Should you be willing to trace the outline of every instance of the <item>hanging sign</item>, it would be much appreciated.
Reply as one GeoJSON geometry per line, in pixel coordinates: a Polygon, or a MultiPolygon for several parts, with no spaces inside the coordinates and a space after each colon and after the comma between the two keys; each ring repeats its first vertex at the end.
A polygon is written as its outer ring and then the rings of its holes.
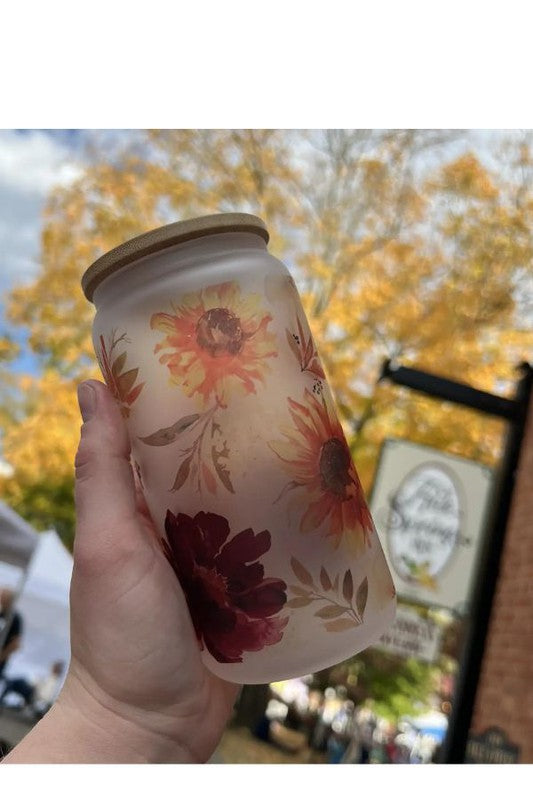
{"type": "Polygon", "coordinates": [[[447,607],[461,614],[466,613],[493,480],[492,471],[484,465],[403,440],[387,439],[383,446],[370,502],[371,509],[393,576],[399,596],[419,603],[447,607]]]}
{"type": "Polygon", "coordinates": [[[441,637],[441,628],[436,622],[425,617],[413,609],[398,604],[396,617],[392,625],[381,637],[376,646],[389,653],[406,657],[412,657],[432,664],[438,657],[441,637]]]}

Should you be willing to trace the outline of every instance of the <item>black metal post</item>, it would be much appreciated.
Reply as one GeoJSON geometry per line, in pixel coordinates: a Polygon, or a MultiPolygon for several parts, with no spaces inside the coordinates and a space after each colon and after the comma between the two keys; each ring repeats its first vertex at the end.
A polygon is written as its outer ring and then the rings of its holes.
{"type": "Polygon", "coordinates": [[[482,391],[474,388],[469,385],[443,378],[434,374],[408,367],[397,366],[387,359],[383,364],[379,380],[388,379],[395,383],[417,391],[432,397],[458,404],[477,410],[481,412],[511,420],[516,418],[518,411],[517,401],[482,391]]]}
{"type": "Polygon", "coordinates": [[[430,396],[472,408],[485,413],[506,419],[510,424],[504,454],[499,471],[498,483],[494,491],[488,526],[479,559],[459,677],[447,734],[442,753],[442,762],[447,763],[464,763],[466,749],[492,607],[514,487],[516,474],[533,384],[533,368],[527,363],[520,365],[522,376],[517,385],[514,399],[508,399],[477,390],[472,387],[415,369],[392,365],[390,361],[386,361],[383,366],[380,379],[387,379],[430,396]]]}
{"type": "Polygon", "coordinates": [[[528,365],[523,365],[523,376],[518,382],[515,397],[518,412],[509,429],[504,454],[499,472],[498,484],[495,488],[489,522],[479,562],[461,665],[447,736],[443,746],[442,763],[464,763],[466,750],[490,620],[509,515],[533,382],[533,369],[528,365]]]}

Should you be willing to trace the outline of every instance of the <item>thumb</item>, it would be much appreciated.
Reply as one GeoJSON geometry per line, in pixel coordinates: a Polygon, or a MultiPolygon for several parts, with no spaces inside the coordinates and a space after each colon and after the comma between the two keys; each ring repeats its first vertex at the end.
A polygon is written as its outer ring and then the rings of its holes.
{"type": "Polygon", "coordinates": [[[104,384],[92,380],[82,383],[78,388],[78,399],[83,422],[80,441],[75,461],[76,484],[75,493],[77,522],[75,547],[78,553],[85,553],[91,557],[96,554],[114,561],[124,543],[129,549],[137,543],[131,540],[140,534],[136,511],[134,481],[130,461],[130,444],[127,430],[116,401],[104,384]]]}

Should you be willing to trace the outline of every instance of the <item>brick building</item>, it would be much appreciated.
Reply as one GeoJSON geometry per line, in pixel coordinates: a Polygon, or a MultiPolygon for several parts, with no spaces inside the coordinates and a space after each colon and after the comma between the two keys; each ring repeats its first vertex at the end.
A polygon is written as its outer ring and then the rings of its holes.
{"type": "Polygon", "coordinates": [[[479,736],[492,727],[501,729],[511,743],[519,749],[518,762],[533,763],[533,401],[530,406],[519,464],[500,568],[471,727],[471,737],[479,736]]]}

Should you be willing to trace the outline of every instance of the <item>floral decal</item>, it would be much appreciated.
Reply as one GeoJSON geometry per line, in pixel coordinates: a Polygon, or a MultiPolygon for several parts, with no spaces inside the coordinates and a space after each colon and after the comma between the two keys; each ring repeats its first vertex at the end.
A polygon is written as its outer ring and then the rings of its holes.
{"type": "Polygon", "coordinates": [[[294,426],[280,428],[286,440],[268,443],[272,450],[281,460],[292,479],[285,487],[278,500],[288,492],[301,489],[305,492],[305,510],[300,519],[300,531],[306,533],[315,530],[324,522],[328,523],[328,532],[337,547],[344,537],[355,551],[370,546],[370,536],[373,530],[373,524],[341,425],[334,413],[329,410],[323,396],[316,397],[306,389],[303,404],[288,397],[289,412],[294,426]]]}
{"type": "Polygon", "coordinates": [[[122,343],[131,343],[124,333],[116,339],[116,331],[112,330],[107,346],[104,337],[100,334],[100,351],[96,353],[105,381],[118,403],[123,417],[129,417],[131,407],[141,392],[145,384],[143,383],[135,385],[138,376],[139,368],[126,369],[127,352],[123,352],[118,355],[114,355],[118,345],[122,343]]]}
{"type": "Polygon", "coordinates": [[[187,396],[199,395],[206,403],[213,395],[224,407],[233,392],[243,394],[256,394],[256,384],[263,381],[268,368],[267,359],[277,356],[275,335],[267,329],[273,317],[261,309],[259,294],[242,295],[237,282],[227,282],[184,296],[173,314],[155,313],[151,319],[151,328],[165,333],[165,338],[155,347],[155,352],[166,351],[160,358],[160,362],[168,367],[172,381],[181,387],[187,396]]]}
{"type": "Polygon", "coordinates": [[[286,328],[286,335],[289,346],[299,363],[301,372],[307,372],[314,376],[318,381],[325,380],[325,375],[311,333],[306,337],[303,324],[297,315],[297,334],[286,328]]]}
{"type": "Polygon", "coordinates": [[[281,640],[289,617],[275,617],[286,604],[286,584],[282,580],[264,577],[264,569],[259,560],[271,547],[270,533],[265,530],[255,535],[252,529],[246,529],[230,538],[229,524],[225,518],[213,513],[200,512],[193,518],[181,513],[175,515],[169,510],[166,517],[165,526],[168,541],[162,540],[163,549],[182,586],[199,642],[220,663],[240,663],[244,652],[260,650],[281,640]]]}
{"type": "Polygon", "coordinates": [[[354,593],[354,583],[351,571],[347,570],[344,574],[342,584],[342,597],[339,588],[339,574],[332,580],[324,566],[321,567],[319,581],[315,581],[310,573],[296,558],[291,557],[291,568],[301,585],[294,585],[289,587],[295,596],[286,604],[292,608],[300,608],[318,602],[323,605],[315,612],[314,616],[324,621],[324,628],[330,632],[341,632],[357,627],[362,624],[368,597],[368,580],[365,576],[354,593]]]}
{"type": "Polygon", "coordinates": [[[151,328],[167,334],[155,348],[156,353],[164,351],[159,360],[168,367],[172,381],[181,387],[187,396],[199,396],[205,406],[203,412],[182,417],[171,425],[139,439],[148,446],[162,446],[179,443],[177,470],[170,490],[177,491],[189,481],[201,494],[204,488],[215,495],[220,487],[234,494],[228,463],[229,449],[217,413],[226,408],[231,393],[255,394],[257,382],[262,383],[269,366],[265,359],[277,356],[275,335],[267,329],[273,318],[259,307],[260,295],[243,296],[237,282],[227,282],[184,296],[179,307],[171,314],[160,312],[152,315],[151,328]]]}
{"type": "Polygon", "coordinates": [[[160,429],[149,435],[139,438],[145,444],[151,446],[166,446],[178,442],[182,445],[178,452],[178,467],[170,491],[178,491],[188,480],[201,493],[204,486],[212,493],[216,494],[219,486],[223,486],[227,491],[234,493],[228,466],[229,451],[227,442],[223,437],[221,427],[215,419],[215,414],[221,406],[217,402],[212,408],[201,414],[196,413],[182,417],[170,426],[160,429]]]}

